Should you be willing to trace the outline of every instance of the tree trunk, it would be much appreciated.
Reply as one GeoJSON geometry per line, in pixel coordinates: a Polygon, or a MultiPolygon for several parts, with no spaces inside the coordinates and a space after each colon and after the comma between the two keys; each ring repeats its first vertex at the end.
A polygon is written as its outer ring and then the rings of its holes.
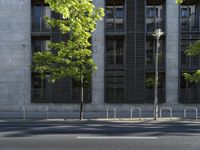
{"type": "Polygon", "coordinates": [[[80,109],[80,120],[84,119],[83,118],[83,95],[84,97],[83,90],[83,78],[81,76],[81,96],[80,109]]]}
{"type": "Polygon", "coordinates": [[[40,99],[43,100],[44,87],[44,83],[43,82],[44,80],[41,76],[41,84],[40,95],[40,99]]]}

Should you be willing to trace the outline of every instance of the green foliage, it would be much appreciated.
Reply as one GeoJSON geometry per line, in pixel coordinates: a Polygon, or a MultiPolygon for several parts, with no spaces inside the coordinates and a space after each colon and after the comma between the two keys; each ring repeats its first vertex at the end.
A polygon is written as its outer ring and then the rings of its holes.
{"type": "Polygon", "coordinates": [[[200,40],[197,40],[196,42],[187,48],[185,52],[187,54],[185,55],[191,56],[195,56],[200,54],[200,40]]]}
{"type": "Polygon", "coordinates": [[[148,77],[146,80],[146,85],[149,89],[150,88],[154,87],[155,81],[155,80],[154,76],[150,76],[152,77],[148,77]]]}
{"type": "Polygon", "coordinates": [[[196,83],[200,82],[200,70],[197,70],[195,73],[191,74],[187,73],[183,73],[183,75],[185,79],[186,80],[190,82],[196,83]]]}
{"type": "Polygon", "coordinates": [[[176,0],[176,3],[179,4],[183,3],[183,0],[176,0]]]}
{"type": "MultiPolygon", "coordinates": [[[[146,79],[146,86],[149,88],[151,88],[155,87],[155,75],[151,75],[147,78],[146,79]]],[[[159,81],[157,83],[159,86],[159,81]]]]}
{"type": "Polygon", "coordinates": [[[70,38],[64,41],[57,43],[49,42],[49,50],[41,52],[35,53],[33,56],[33,63],[34,63],[33,67],[34,71],[40,73],[44,78],[44,74],[48,72],[51,76],[50,80],[52,83],[62,78],[67,77],[71,77],[75,80],[80,81],[81,78],[83,78],[85,84],[89,84],[91,77],[92,72],[96,70],[96,66],[92,58],[92,52],[90,48],[91,45],[90,40],[92,33],[96,27],[96,22],[104,16],[104,12],[102,8],[96,9],[94,5],[92,4],[92,0],[44,0],[50,6],[51,10],[61,14],[62,19],[56,19],[45,17],[46,21],[50,26],[59,28],[62,34],[68,34],[70,38]]]}
{"type": "MultiPolygon", "coordinates": [[[[186,49],[185,54],[189,56],[195,56],[200,54],[200,40],[197,41],[186,49]]],[[[190,82],[192,82],[196,83],[200,82],[200,70],[197,70],[195,73],[191,74],[187,73],[183,73],[183,75],[185,79],[186,80],[190,82]]]]}

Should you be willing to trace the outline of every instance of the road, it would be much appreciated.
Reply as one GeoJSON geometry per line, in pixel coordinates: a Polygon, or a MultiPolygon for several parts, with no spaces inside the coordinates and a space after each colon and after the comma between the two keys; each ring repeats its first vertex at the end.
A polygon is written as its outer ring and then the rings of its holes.
{"type": "Polygon", "coordinates": [[[99,121],[71,122],[65,121],[57,122],[47,121],[43,122],[39,121],[27,121],[23,122],[17,121],[8,121],[4,122],[0,122],[0,150],[171,150],[200,150],[200,123],[178,122],[105,122],[99,121]]]}

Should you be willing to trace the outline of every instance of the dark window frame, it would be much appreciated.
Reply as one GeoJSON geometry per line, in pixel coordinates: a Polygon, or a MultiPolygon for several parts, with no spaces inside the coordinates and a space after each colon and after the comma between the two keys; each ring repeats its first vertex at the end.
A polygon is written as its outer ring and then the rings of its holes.
{"type": "MultiPolygon", "coordinates": [[[[32,32],[49,32],[51,27],[47,25],[46,24],[44,17],[45,15],[45,7],[49,7],[48,4],[45,3],[44,0],[32,0],[32,9],[31,13],[32,17],[32,32]],[[35,20],[35,15],[36,17],[35,10],[34,11],[35,7],[39,7],[40,9],[40,13],[39,26],[38,24],[35,20]]],[[[52,12],[49,9],[50,13],[52,12]]],[[[49,14],[50,16],[52,15],[50,14],[49,14]]],[[[37,12],[38,14],[38,11],[37,12]]]]}
{"type": "Polygon", "coordinates": [[[106,2],[106,15],[105,19],[106,17],[105,23],[106,31],[109,32],[124,32],[125,30],[125,14],[126,10],[125,5],[125,0],[118,0],[116,1],[110,1],[106,2]],[[117,14],[117,9],[120,10],[120,9],[123,10],[123,15],[118,17],[117,16],[118,12],[117,14]],[[123,22],[121,27],[119,26],[117,26],[117,22],[120,21],[119,19],[123,20],[121,21],[123,22]],[[113,17],[108,17],[107,15],[107,11],[110,10],[112,14],[111,16],[113,17]],[[112,27],[109,28],[109,23],[112,27]],[[109,21],[110,19],[110,23],[109,21]]]}
{"type": "Polygon", "coordinates": [[[123,36],[107,36],[106,39],[106,43],[105,58],[105,64],[106,68],[114,68],[112,69],[116,68],[116,69],[120,68],[124,68],[125,64],[125,37],[123,36]],[[119,41],[123,43],[120,44],[123,44],[121,48],[122,48],[122,52],[121,54],[123,55],[118,55],[117,52],[117,45],[119,41]],[[109,43],[110,44],[109,42],[112,42],[113,48],[114,49],[110,49],[111,54],[108,55],[107,53],[108,51],[107,47],[109,43]],[[108,64],[107,61],[107,57],[110,57],[108,56],[113,57],[113,64],[108,64]],[[118,64],[117,61],[117,56],[121,56],[122,58],[122,62],[124,63],[118,64]]]}
{"type": "Polygon", "coordinates": [[[125,85],[124,87],[125,81],[125,77],[124,70],[106,70],[105,73],[105,84],[104,89],[105,93],[104,100],[105,103],[126,103],[125,98],[125,85]]]}
{"type": "Polygon", "coordinates": [[[152,1],[148,2],[150,1],[148,0],[146,6],[146,28],[147,32],[152,32],[157,28],[162,28],[160,29],[165,30],[165,9],[164,4],[165,6],[165,1],[158,1],[154,2],[152,1]],[[152,10],[153,11],[153,15],[148,15],[147,13],[152,11],[148,11],[148,10],[152,10]]]}

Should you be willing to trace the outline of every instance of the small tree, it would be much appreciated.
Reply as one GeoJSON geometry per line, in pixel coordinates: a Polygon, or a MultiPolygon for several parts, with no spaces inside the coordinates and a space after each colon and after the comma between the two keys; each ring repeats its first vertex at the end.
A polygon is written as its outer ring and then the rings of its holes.
{"type": "MultiPolygon", "coordinates": [[[[187,48],[185,52],[187,54],[185,55],[191,56],[195,56],[200,54],[200,40],[197,40],[196,42],[187,48]]],[[[191,82],[197,83],[200,82],[200,69],[198,69],[195,73],[191,74],[187,73],[183,73],[183,75],[185,78],[187,80],[191,82]]]]}
{"type": "Polygon", "coordinates": [[[92,72],[96,70],[96,66],[92,58],[92,52],[90,48],[91,44],[89,41],[96,26],[96,22],[104,16],[104,12],[102,8],[96,9],[94,5],[92,4],[92,0],[45,0],[46,3],[48,3],[52,11],[61,14],[62,19],[58,19],[50,18],[46,17],[46,23],[53,27],[58,27],[62,34],[68,34],[69,38],[65,41],[62,41],[58,43],[49,42],[49,49],[42,52],[35,53],[33,56],[33,62],[34,66],[33,67],[34,71],[40,73],[42,78],[44,78],[44,74],[48,71],[51,75],[49,81],[53,83],[56,81],[65,77],[70,77],[74,80],[80,83],[81,90],[80,113],[80,119],[83,119],[83,89],[84,85],[90,83],[92,72]],[[54,52],[51,52],[53,48],[54,52]]]}

